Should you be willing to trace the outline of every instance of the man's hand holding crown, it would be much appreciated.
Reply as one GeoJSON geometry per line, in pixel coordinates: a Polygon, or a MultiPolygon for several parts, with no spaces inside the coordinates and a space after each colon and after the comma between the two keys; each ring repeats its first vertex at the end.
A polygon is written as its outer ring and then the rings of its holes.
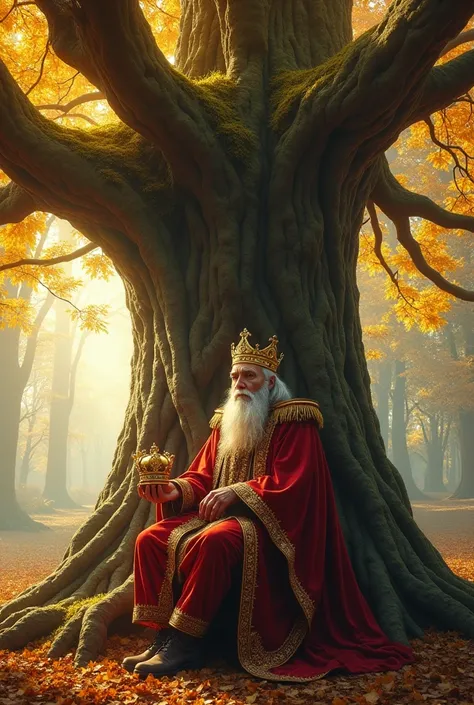
{"type": "Polygon", "coordinates": [[[179,488],[170,481],[167,485],[159,484],[161,485],[156,484],[138,485],[138,492],[141,497],[153,503],[158,504],[174,501],[180,498],[181,494],[179,488]]]}

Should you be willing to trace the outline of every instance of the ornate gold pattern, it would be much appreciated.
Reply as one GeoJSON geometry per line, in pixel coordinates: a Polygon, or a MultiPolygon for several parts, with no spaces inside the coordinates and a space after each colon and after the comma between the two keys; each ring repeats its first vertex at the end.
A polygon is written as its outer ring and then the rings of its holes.
{"type": "Polygon", "coordinates": [[[255,364],[269,369],[273,372],[276,372],[278,367],[284,356],[281,354],[278,358],[277,351],[278,337],[272,336],[269,340],[270,344],[265,349],[260,349],[259,343],[254,347],[249,343],[248,339],[252,334],[245,328],[240,334],[241,341],[236,345],[232,342],[231,349],[232,364],[246,363],[255,364]]]}
{"type": "Polygon", "coordinates": [[[237,517],[242,529],[244,544],[244,552],[240,606],[238,628],[238,652],[241,665],[251,674],[266,679],[279,680],[269,670],[284,664],[292,657],[302,642],[307,631],[307,625],[303,616],[297,620],[290,633],[281,646],[273,651],[266,651],[263,646],[261,638],[252,625],[253,611],[257,581],[258,561],[258,535],[253,521],[249,518],[237,517]]]}
{"type": "MultiPolygon", "coordinates": [[[[271,441],[276,425],[273,419],[269,419],[265,428],[263,437],[256,449],[254,456],[252,475],[254,479],[266,475],[266,466],[267,458],[271,441]]],[[[238,480],[234,480],[233,482],[238,482],[238,480]]]]}
{"type": "Polygon", "coordinates": [[[289,577],[291,586],[294,594],[303,611],[310,627],[314,613],[315,605],[301,584],[295,572],[295,548],[286,535],[273,511],[270,508],[246,482],[232,484],[232,488],[243,502],[248,506],[263,523],[272,541],[285,557],[288,564],[289,577]]]}
{"type": "Polygon", "coordinates": [[[138,472],[140,485],[153,484],[168,484],[171,471],[176,457],[166,451],[160,451],[157,445],[153,443],[149,452],[143,450],[139,450],[132,456],[135,462],[135,466],[138,472]]]}
{"type": "Polygon", "coordinates": [[[157,612],[160,623],[168,623],[173,610],[174,605],[173,586],[172,586],[176,568],[176,556],[178,547],[181,540],[190,532],[206,523],[196,517],[194,517],[173,529],[169,535],[167,547],[167,561],[164,578],[158,599],[157,612]]]}
{"type": "Polygon", "coordinates": [[[157,625],[163,626],[167,624],[167,620],[163,621],[162,616],[157,606],[149,605],[142,605],[138,604],[134,607],[132,620],[134,623],[141,622],[151,622],[157,625]]]}
{"type": "Polygon", "coordinates": [[[250,472],[252,456],[252,452],[245,452],[229,454],[223,454],[218,447],[213,472],[213,489],[221,487],[226,487],[233,483],[246,481],[251,477],[250,472]]]}
{"type": "Polygon", "coordinates": [[[191,484],[185,479],[176,478],[172,480],[172,483],[176,485],[180,488],[182,496],[182,502],[179,514],[180,513],[185,513],[191,510],[195,503],[195,498],[194,491],[191,484]]]}
{"type": "Polygon", "coordinates": [[[209,627],[209,623],[186,613],[177,607],[175,607],[169,621],[169,624],[179,630],[195,637],[203,637],[209,627]]]}

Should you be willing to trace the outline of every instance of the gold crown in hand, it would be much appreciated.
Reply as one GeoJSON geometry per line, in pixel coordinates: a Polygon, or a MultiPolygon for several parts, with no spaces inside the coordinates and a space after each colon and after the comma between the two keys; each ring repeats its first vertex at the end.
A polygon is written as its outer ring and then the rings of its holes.
{"type": "Polygon", "coordinates": [[[148,452],[144,450],[138,451],[132,456],[139,474],[139,484],[162,484],[166,485],[169,482],[175,456],[165,451],[161,452],[157,446],[153,444],[148,452]]]}

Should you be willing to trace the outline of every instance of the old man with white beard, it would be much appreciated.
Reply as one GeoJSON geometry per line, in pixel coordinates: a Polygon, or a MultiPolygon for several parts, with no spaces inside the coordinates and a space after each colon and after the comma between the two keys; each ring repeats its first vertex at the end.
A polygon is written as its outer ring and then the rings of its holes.
{"type": "Polygon", "coordinates": [[[134,622],[158,630],[156,639],[144,653],[124,659],[123,667],[144,677],[168,675],[203,666],[203,641],[218,613],[222,619],[223,600],[236,593],[235,622],[229,619],[241,666],[254,676],[281,681],[309,681],[340,668],[353,673],[398,669],[413,659],[409,647],[389,641],[378,625],[358,587],[346,549],[336,510],[330,475],[318,433],[323,421],[317,402],[292,398],[288,389],[276,374],[282,356],[278,357],[276,336],[266,348],[253,347],[248,340],[250,334],[245,328],[237,345],[232,345],[231,385],[224,405],[211,420],[212,433],[186,472],[166,486],[139,486],[140,496],[161,506],[162,520],[143,531],[137,539],[134,566],[135,588],[134,622]]]}

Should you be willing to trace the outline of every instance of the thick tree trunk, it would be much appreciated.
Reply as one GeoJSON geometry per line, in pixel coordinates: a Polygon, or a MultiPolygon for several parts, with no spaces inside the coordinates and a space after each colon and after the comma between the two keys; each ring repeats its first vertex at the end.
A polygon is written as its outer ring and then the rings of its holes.
{"type": "MultiPolygon", "coordinates": [[[[130,25],[143,38],[136,56],[134,38],[127,35],[127,67],[141,66],[140,55],[147,48],[146,79],[135,82],[109,59],[119,55],[108,45],[95,51],[98,40],[108,41],[110,13],[126,12],[131,3],[81,3],[82,31],[87,34],[86,16],[96,29],[88,49],[95,61],[84,66],[96,84],[118,81],[107,94],[116,112],[143,137],[124,127],[89,132],[73,155],[82,176],[69,200],[38,178],[37,192],[110,255],[124,281],[133,327],[132,390],[112,469],[92,515],[73,538],[63,561],[54,574],[0,609],[0,648],[16,648],[57,628],[50,655],[60,655],[78,643],[76,663],[85,664],[104,648],[108,624],[133,607],[132,560],[135,537],[154,517],[154,508],[137,497],[131,453],[154,442],[176,455],[175,472],[181,472],[208,435],[208,420],[228,384],[229,347],[245,324],[260,343],[277,332],[285,358],[281,373],[296,394],[319,400],[326,419],[322,437],[332,473],[342,524],[358,581],[383,629],[395,640],[404,641],[429,625],[458,629],[474,637],[474,587],[454,575],[415,524],[403,479],[387,458],[370,394],[370,382],[363,350],[356,280],[358,235],[366,203],[381,175],[378,156],[394,139],[444,41],[448,16],[434,26],[428,0],[420,7],[413,35],[404,43],[403,34],[412,16],[408,0],[395,3],[387,31],[398,39],[388,42],[383,25],[373,43],[371,32],[341,52],[351,37],[349,0],[287,0],[216,3],[205,0],[185,0],[177,64],[196,78],[222,66],[227,71],[194,84],[168,71],[140,21],[136,2],[130,25]],[[384,78],[367,121],[367,100],[377,66],[384,78]],[[68,604],[105,592],[97,604],[84,604],[73,618],[65,622],[68,604]],[[431,49],[418,53],[420,27],[428,29],[431,49]],[[403,77],[406,104],[396,100],[403,77]],[[86,182],[91,198],[79,198],[86,182]]],[[[129,23],[116,17],[115,30],[129,31],[129,23]]]]}
{"type": "Polygon", "coordinates": [[[398,360],[395,363],[395,377],[392,401],[392,447],[393,461],[395,466],[399,471],[404,481],[410,499],[417,500],[424,498],[423,494],[414,481],[412,471],[408,450],[406,436],[406,421],[405,417],[406,403],[406,376],[405,378],[406,365],[404,361],[398,360]]]}
{"type": "Polygon", "coordinates": [[[48,442],[48,454],[45,484],[43,491],[44,499],[53,501],[56,508],[70,508],[78,506],[68,494],[67,485],[67,470],[68,448],[69,424],[72,407],[70,395],[70,379],[72,363],[72,348],[73,342],[70,330],[70,317],[67,311],[67,305],[58,300],[55,307],[56,318],[55,331],[55,339],[50,414],[50,424],[48,442]]]}

